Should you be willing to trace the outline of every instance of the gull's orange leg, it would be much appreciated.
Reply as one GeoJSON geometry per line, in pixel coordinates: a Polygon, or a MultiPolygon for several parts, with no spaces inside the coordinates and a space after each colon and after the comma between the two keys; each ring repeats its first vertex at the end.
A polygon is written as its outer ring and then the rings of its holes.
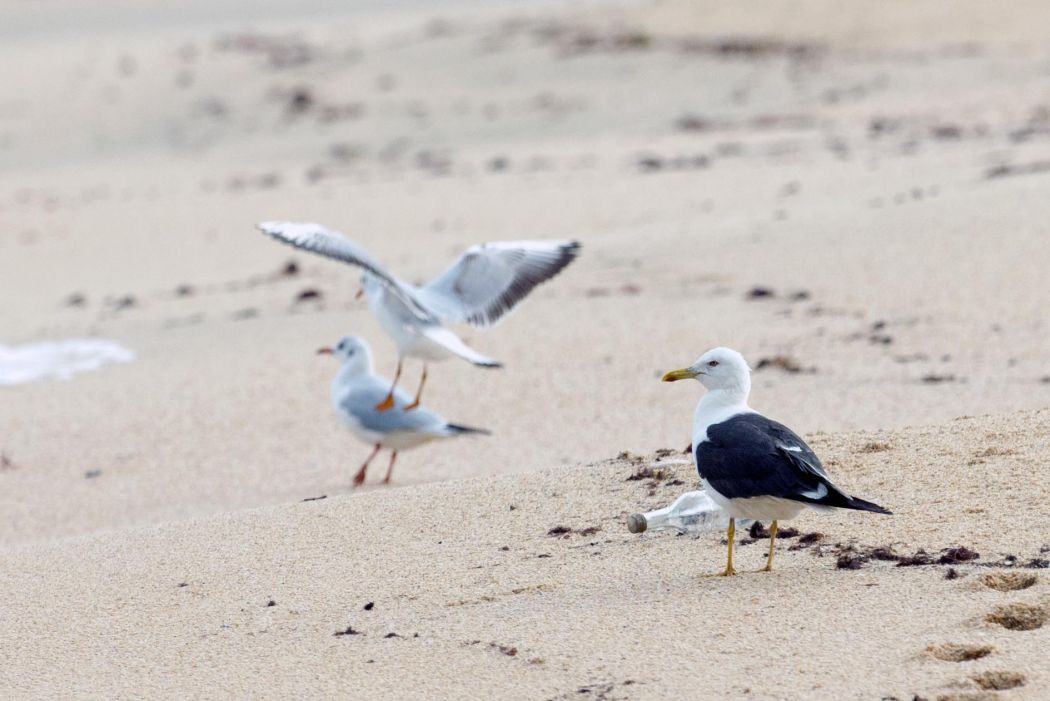
{"type": "Polygon", "coordinates": [[[354,489],[364,483],[366,471],[370,463],[375,457],[382,447],[377,443],[375,446],[373,451],[361,466],[357,473],[354,475],[353,482],[354,489]]]}
{"type": "Polygon", "coordinates": [[[417,394],[413,402],[405,407],[403,411],[409,411],[417,408],[420,404],[422,394],[427,378],[427,366],[424,362],[423,371],[417,394]]]}
{"type": "Polygon", "coordinates": [[[397,450],[392,451],[387,473],[383,481],[384,484],[389,484],[391,480],[392,473],[397,456],[397,450]]]}
{"type": "Polygon", "coordinates": [[[395,390],[402,371],[403,359],[399,356],[396,372],[389,392],[386,398],[374,407],[381,412],[388,410],[394,406],[394,390],[395,390]]]}

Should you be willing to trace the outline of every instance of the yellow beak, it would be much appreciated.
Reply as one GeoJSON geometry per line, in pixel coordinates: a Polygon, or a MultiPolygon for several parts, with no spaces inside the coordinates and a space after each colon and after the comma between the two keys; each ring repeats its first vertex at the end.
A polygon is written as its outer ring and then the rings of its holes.
{"type": "Polygon", "coordinates": [[[668,372],[662,377],[662,381],[667,382],[673,382],[678,380],[695,378],[697,374],[696,372],[689,368],[682,368],[684,369],[679,369],[668,372]]]}

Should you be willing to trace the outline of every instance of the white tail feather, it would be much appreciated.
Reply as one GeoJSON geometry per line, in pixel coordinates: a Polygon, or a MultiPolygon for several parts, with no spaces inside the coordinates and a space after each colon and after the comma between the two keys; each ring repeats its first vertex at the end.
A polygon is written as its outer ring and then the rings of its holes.
{"type": "Polygon", "coordinates": [[[468,346],[453,332],[446,328],[439,326],[431,326],[424,331],[424,335],[431,341],[445,348],[450,352],[476,365],[495,368],[502,367],[501,363],[491,358],[482,355],[468,346]]]}

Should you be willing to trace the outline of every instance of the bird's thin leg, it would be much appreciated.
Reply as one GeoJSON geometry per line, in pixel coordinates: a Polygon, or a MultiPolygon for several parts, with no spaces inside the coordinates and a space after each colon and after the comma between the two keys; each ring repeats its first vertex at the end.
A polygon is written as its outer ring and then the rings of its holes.
{"type": "Polygon", "coordinates": [[[416,397],[412,403],[404,407],[404,411],[409,411],[417,408],[420,404],[421,397],[427,378],[427,366],[424,362],[422,376],[416,397]]]}
{"type": "Polygon", "coordinates": [[[389,484],[391,480],[392,473],[397,456],[397,450],[393,450],[391,454],[390,460],[387,473],[383,481],[383,484],[389,484]]]}
{"type": "Polygon", "coordinates": [[[375,406],[376,409],[381,412],[386,411],[394,406],[394,392],[396,388],[402,371],[403,357],[399,356],[398,362],[394,378],[388,394],[384,400],[375,406]]]}
{"type": "Polygon", "coordinates": [[[353,481],[353,487],[355,488],[364,483],[366,471],[370,463],[375,457],[382,447],[377,443],[372,452],[362,465],[358,471],[354,476],[353,481]]]}
{"type": "Polygon", "coordinates": [[[737,574],[733,566],[733,554],[735,535],[735,518],[730,517],[727,534],[728,538],[728,552],[726,569],[719,576],[731,576],[737,574]]]}
{"type": "Polygon", "coordinates": [[[773,567],[774,554],[775,550],[774,549],[778,526],[778,520],[773,520],[770,527],[770,541],[769,552],[766,566],[765,566],[764,571],[772,571],[773,567]]]}

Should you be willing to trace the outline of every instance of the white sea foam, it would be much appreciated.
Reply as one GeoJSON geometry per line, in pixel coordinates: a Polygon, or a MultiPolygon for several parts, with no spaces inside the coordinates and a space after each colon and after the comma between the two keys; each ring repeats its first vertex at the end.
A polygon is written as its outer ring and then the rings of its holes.
{"type": "Polygon", "coordinates": [[[103,339],[72,339],[61,341],[33,343],[16,346],[0,346],[0,385],[14,385],[48,378],[67,379],[80,372],[93,370],[110,363],[122,363],[134,360],[135,354],[114,341],[103,339]]]}

